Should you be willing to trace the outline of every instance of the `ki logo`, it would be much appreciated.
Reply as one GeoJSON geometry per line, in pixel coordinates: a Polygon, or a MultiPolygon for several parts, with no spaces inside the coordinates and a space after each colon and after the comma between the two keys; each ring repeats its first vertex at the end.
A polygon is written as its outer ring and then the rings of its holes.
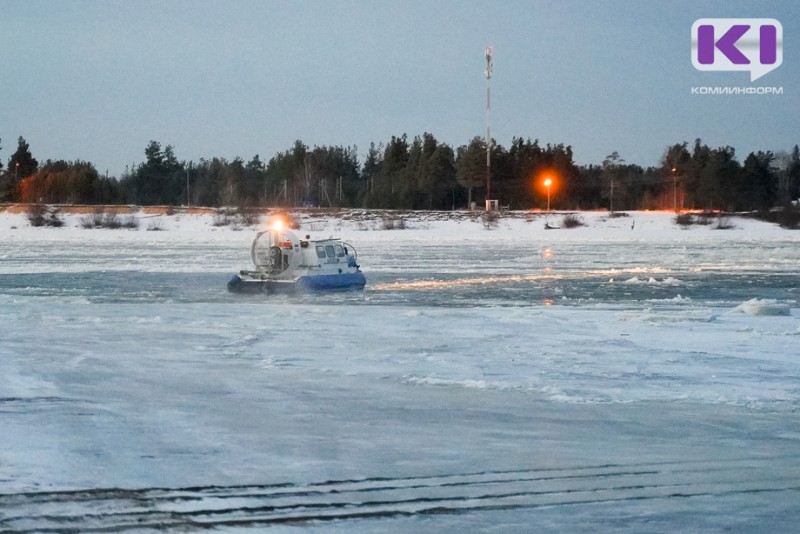
{"type": "Polygon", "coordinates": [[[783,60],[783,28],[778,20],[767,18],[719,18],[705,18],[696,20],[692,27],[691,39],[692,45],[692,63],[695,68],[702,71],[749,71],[751,83],[780,66],[783,60]]]}

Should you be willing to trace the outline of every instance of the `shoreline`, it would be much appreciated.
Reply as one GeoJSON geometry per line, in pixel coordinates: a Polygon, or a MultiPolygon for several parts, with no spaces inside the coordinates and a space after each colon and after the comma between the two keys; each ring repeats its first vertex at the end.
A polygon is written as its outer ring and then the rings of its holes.
{"type": "MultiPolygon", "coordinates": [[[[672,226],[676,229],[686,229],[692,227],[709,227],[723,230],[740,228],[744,226],[763,225],[781,230],[793,230],[757,218],[751,213],[704,212],[700,210],[633,210],[610,212],[606,210],[505,210],[490,212],[463,209],[446,211],[422,210],[346,208],[309,208],[255,207],[251,208],[166,206],[51,204],[0,203],[0,229],[19,229],[25,227],[48,227],[93,229],[81,224],[81,219],[94,216],[125,217],[133,221],[143,219],[180,220],[187,217],[211,220],[211,225],[217,228],[231,226],[239,230],[263,225],[275,217],[288,218],[299,224],[302,230],[321,225],[352,225],[358,230],[418,230],[422,224],[449,222],[470,222],[479,224],[488,230],[501,228],[504,222],[523,221],[527,223],[544,222],[547,230],[578,230],[600,225],[636,229],[637,222],[659,221],[661,226],[672,226]],[[37,208],[61,220],[59,225],[40,224],[35,226],[28,218],[37,208]],[[571,217],[578,222],[574,226],[568,225],[566,219],[571,217]]],[[[139,225],[129,224],[126,229],[142,229],[139,225]]]]}

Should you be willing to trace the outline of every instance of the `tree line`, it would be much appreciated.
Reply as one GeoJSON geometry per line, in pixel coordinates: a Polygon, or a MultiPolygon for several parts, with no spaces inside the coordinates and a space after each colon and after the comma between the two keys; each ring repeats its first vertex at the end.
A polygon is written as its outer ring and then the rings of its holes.
{"type": "MultiPolygon", "coordinates": [[[[101,176],[90,161],[48,160],[40,166],[22,136],[4,168],[0,160],[0,201],[59,204],[108,204],[218,206],[346,207],[448,210],[483,204],[487,193],[487,140],[477,137],[455,149],[426,132],[409,140],[408,135],[394,136],[386,143],[371,143],[361,162],[356,147],[308,146],[299,140],[264,163],[257,154],[248,161],[215,157],[194,162],[178,160],[173,146],[150,141],[144,151],[145,161],[128,167],[121,177],[101,176]]],[[[712,148],[697,139],[691,147],[687,141],[666,147],[658,166],[645,168],[627,162],[615,151],[598,164],[576,165],[571,147],[560,144],[541,145],[538,140],[514,138],[508,148],[494,142],[489,149],[491,196],[512,209],[545,208],[548,198],[553,209],[699,209],[737,211],[765,210],[800,198],[800,150],[796,144],[789,152],[758,151],[748,154],[741,163],[731,146],[712,148]],[[551,187],[543,186],[546,176],[552,179],[551,187]]]]}

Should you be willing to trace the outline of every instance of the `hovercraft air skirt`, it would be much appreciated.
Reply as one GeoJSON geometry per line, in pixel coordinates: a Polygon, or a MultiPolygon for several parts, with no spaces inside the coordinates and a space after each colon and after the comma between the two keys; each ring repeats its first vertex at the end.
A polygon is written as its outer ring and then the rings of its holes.
{"type": "Polygon", "coordinates": [[[359,271],[349,273],[302,276],[294,280],[261,279],[240,274],[233,275],[226,286],[229,291],[237,293],[290,293],[294,292],[362,290],[365,286],[366,279],[363,273],[359,271]]]}

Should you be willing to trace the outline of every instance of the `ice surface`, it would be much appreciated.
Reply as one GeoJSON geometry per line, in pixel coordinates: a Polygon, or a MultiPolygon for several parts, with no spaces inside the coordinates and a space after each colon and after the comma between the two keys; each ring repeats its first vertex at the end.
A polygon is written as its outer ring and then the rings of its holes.
{"type": "Polygon", "coordinates": [[[376,223],[350,218],[305,219],[312,234],[341,236],[355,245],[369,284],[364,292],[280,297],[230,295],[224,290],[229,273],[248,266],[252,229],[215,228],[206,216],[165,216],[161,232],[81,229],[73,217],[63,229],[33,229],[22,216],[0,213],[0,531],[196,529],[211,525],[222,531],[260,530],[267,526],[298,525],[314,531],[467,531],[640,532],[791,531],[800,519],[800,316],[798,310],[800,235],[752,220],[737,221],[735,230],[677,229],[670,214],[633,213],[635,230],[601,214],[585,214],[586,228],[544,232],[541,218],[528,214],[486,231],[478,220],[437,220],[423,213],[412,216],[408,230],[380,231],[376,223]]]}
{"type": "Polygon", "coordinates": [[[737,306],[732,312],[737,313],[741,313],[749,315],[774,316],[786,316],[790,315],[790,308],[788,304],[777,301],[773,299],[752,299],[737,306]]]}

